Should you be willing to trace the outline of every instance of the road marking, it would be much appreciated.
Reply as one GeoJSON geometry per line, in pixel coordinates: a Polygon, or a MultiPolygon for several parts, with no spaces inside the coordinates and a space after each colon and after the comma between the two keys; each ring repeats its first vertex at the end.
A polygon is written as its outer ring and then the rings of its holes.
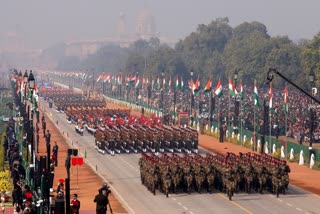
{"type": "Polygon", "coordinates": [[[175,201],[176,201],[176,198],[170,198],[175,201]]]}
{"type": "Polygon", "coordinates": [[[191,211],[188,212],[191,214],[193,214],[193,212],[191,211]]]}
{"type": "Polygon", "coordinates": [[[293,206],[293,205],[289,203],[285,203],[289,206],[293,206]]]}
{"type": "Polygon", "coordinates": [[[282,202],[281,198],[280,200],[279,198],[278,201],[282,202]]]}
{"type": "Polygon", "coordinates": [[[295,209],[302,212],[303,211],[299,208],[297,208],[295,209]]]}
{"type": "Polygon", "coordinates": [[[218,193],[219,196],[223,198],[227,201],[231,203],[239,208],[245,212],[249,214],[253,214],[253,212],[252,212],[239,204],[233,201],[229,200],[229,198],[227,198],[224,194],[220,193],[218,193]]]}
{"type": "Polygon", "coordinates": [[[188,210],[188,208],[184,206],[181,206],[186,210],[188,210]]]}
{"type": "Polygon", "coordinates": [[[176,203],[181,206],[183,205],[179,202],[176,203]]]}

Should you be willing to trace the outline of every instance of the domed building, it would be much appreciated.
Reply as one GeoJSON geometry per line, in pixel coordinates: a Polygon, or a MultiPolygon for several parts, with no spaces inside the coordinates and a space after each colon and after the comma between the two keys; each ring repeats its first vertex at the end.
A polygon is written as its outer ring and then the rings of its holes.
{"type": "Polygon", "coordinates": [[[140,37],[144,39],[146,39],[156,36],[156,28],[155,19],[153,15],[149,10],[145,8],[145,9],[140,12],[137,17],[136,24],[136,34],[140,37]]]}

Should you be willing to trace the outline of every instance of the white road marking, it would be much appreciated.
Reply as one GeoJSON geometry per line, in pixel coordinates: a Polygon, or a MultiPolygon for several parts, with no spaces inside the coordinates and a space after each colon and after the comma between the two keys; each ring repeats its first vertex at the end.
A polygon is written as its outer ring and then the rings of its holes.
{"type": "Polygon", "coordinates": [[[193,212],[191,211],[188,212],[191,214],[193,214],[193,212]]]}
{"type": "Polygon", "coordinates": [[[188,208],[184,206],[181,206],[186,210],[188,210],[188,208]]]}
{"type": "Polygon", "coordinates": [[[175,201],[176,201],[176,198],[170,198],[175,201]]]}
{"type": "Polygon", "coordinates": [[[295,209],[302,212],[303,211],[299,208],[297,208],[295,209]]]}
{"type": "Polygon", "coordinates": [[[179,202],[176,203],[181,206],[183,205],[179,202]]]}
{"type": "Polygon", "coordinates": [[[289,206],[293,206],[293,205],[289,203],[285,203],[289,206]]]}

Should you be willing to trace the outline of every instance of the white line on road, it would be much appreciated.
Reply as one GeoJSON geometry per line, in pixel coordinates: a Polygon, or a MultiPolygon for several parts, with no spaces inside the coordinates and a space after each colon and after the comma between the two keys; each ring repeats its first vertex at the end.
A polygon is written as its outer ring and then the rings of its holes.
{"type": "Polygon", "coordinates": [[[179,202],[176,203],[181,206],[183,205],[179,202]]]}
{"type": "Polygon", "coordinates": [[[289,203],[285,203],[289,206],[293,206],[293,205],[289,203]]]}
{"type": "Polygon", "coordinates": [[[181,206],[186,210],[188,210],[188,208],[184,206],[181,206]]]}
{"type": "Polygon", "coordinates": [[[193,212],[191,211],[188,212],[191,214],[193,214],[193,212]]]}
{"type": "Polygon", "coordinates": [[[170,198],[175,201],[176,201],[176,198],[170,198]]]}
{"type": "Polygon", "coordinates": [[[297,208],[295,209],[302,212],[303,211],[299,208],[297,208]]]}

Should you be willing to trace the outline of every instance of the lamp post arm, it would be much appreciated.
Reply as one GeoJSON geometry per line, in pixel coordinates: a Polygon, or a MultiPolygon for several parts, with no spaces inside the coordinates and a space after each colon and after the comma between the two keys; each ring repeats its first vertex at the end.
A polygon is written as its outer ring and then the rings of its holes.
{"type": "Polygon", "coordinates": [[[273,79],[273,73],[277,74],[278,75],[282,78],[288,82],[296,88],[302,92],[317,103],[320,104],[320,101],[311,95],[303,89],[301,88],[296,84],[283,75],[278,71],[274,68],[269,68],[269,70],[267,74],[267,83],[265,84],[269,84],[273,79]]]}

